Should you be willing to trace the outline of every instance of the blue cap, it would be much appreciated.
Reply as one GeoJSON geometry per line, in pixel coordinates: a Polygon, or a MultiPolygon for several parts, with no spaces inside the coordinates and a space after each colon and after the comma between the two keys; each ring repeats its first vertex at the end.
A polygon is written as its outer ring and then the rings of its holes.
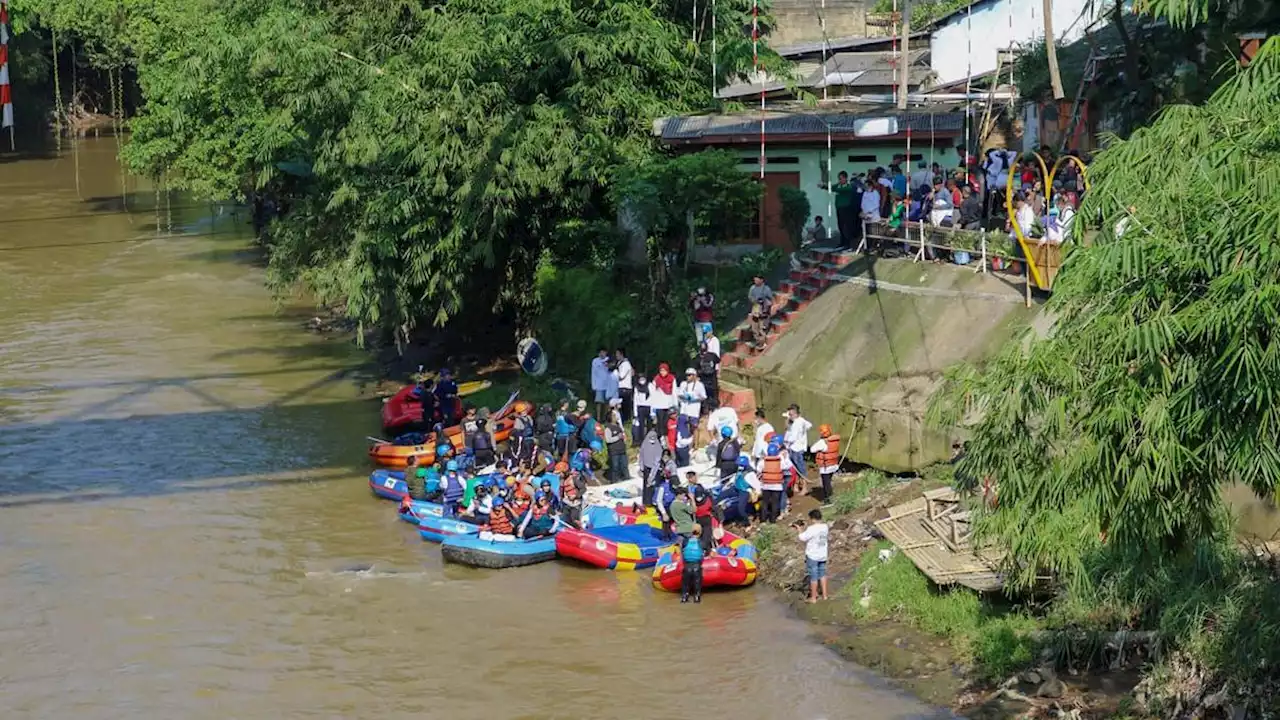
{"type": "Polygon", "coordinates": [[[495,507],[501,507],[504,503],[504,498],[500,495],[493,497],[492,504],[495,507]]]}
{"type": "Polygon", "coordinates": [[[750,467],[750,460],[746,455],[742,455],[738,457],[737,466],[741,469],[746,469],[750,467]]]}
{"type": "Polygon", "coordinates": [[[726,425],[726,426],[721,427],[720,431],[721,437],[728,438],[732,437],[733,432],[731,427],[726,425]]]}
{"type": "Polygon", "coordinates": [[[456,460],[451,460],[447,462],[446,469],[449,471],[458,471],[458,464],[456,460]]]}

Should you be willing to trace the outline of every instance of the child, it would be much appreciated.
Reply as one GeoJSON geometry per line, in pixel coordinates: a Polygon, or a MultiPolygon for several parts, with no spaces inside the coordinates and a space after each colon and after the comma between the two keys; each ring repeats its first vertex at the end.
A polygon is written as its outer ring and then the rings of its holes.
{"type": "Polygon", "coordinates": [[[701,527],[695,525],[690,536],[685,539],[682,550],[683,567],[681,589],[681,603],[687,603],[692,593],[694,603],[700,603],[702,586],[702,569],[703,551],[700,541],[701,527]]]}
{"type": "Polygon", "coordinates": [[[806,568],[809,580],[809,603],[816,603],[819,599],[828,600],[828,586],[826,574],[826,564],[828,553],[829,526],[822,521],[822,512],[815,508],[808,515],[813,524],[805,528],[803,522],[797,521],[793,526],[799,531],[798,540],[805,543],[806,568]]]}

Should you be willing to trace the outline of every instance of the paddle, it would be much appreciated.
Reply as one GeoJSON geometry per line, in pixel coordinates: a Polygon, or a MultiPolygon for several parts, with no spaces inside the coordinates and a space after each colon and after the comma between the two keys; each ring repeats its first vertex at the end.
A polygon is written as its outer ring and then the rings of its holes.
{"type": "Polygon", "coordinates": [[[371,436],[366,436],[366,439],[375,443],[376,444],[392,444],[391,442],[383,439],[371,436]]]}

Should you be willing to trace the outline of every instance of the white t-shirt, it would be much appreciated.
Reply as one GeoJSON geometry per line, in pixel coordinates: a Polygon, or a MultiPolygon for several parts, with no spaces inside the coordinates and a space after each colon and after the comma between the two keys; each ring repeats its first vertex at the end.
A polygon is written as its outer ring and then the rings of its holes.
{"type": "Polygon", "coordinates": [[[799,540],[805,543],[805,555],[807,559],[821,562],[825,562],[828,558],[828,548],[829,528],[826,523],[819,522],[809,526],[799,534],[799,540]]]}
{"type": "Polygon", "coordinates": [[[619,389],[631,389],[633,385],[633,381],[634,375],[631,363],[624,357],[618,364],[614,372],[617,379],[619,389]]]}
{"type": "Polygon", "coordinates": [[[878,192],[873,189],[869,188],[862,195],[861,211],[865,219],[869,221],[878,221],[880,218],[880,196],[878,192]]]}
{"type": "Polygon", "coordinates": [[[736,438],[739,433],[737,412],[731,407],[723,406],[711,412],[708,416],[708,428],[716,439],[720,437],[720,428],[725,427],[730,427],[733,433],[731,437],[736,438]]]}
{"type": "Polygon", "coordinates": [[[754,442],[751,453],[751,459],[756,460],[763,457],[767,449],[768,445],[766,438],[775,431],[772,425],[766,421],[757,426],[755,430],[754,442]]]}
{"type": "Polygon", "coordinates": [[[701,402],[707,398],[705,387],[699,380],[681,382],[677,389],[676,395],[679,401],[679,411],[681,415],[696,418],[701,416],[701,402]]]}
{"type": "Polygon", "coordinates": [[[717,336],[711,334],[706,337],[705,342],[707,346],[707,350],[718,357],[721,357],[721,344],[717,336]]]}
{"type": "MultiPolygon", "coordinates": [[[[664,392],[652,378],[649,383],[650,387],[650,396],[651,400],[649,406],[654,410],[670,410],[674,405],[674,395],[664,392]]],[[[676,388],[676,384],[673,383],[673,392],[676,388]]],[[[665,431],[664,428],[659,431],[665,431]]]]}
{"type": "Polygon", "coordinates": [[[808,433],[812,426],[810,422],[801,416],[793,420],[788,427],[784,437],[786,448],[791,451],[796,452],[805,452],[809,448],[808,439],[808,433]]]}

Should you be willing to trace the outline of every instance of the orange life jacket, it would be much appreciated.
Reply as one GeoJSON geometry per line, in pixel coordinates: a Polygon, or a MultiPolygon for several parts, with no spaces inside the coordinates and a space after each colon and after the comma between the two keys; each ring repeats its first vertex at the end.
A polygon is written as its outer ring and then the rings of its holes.
{"type": "Polygon", "coordinates": [[[761,477],[762,484],[781,485],[784,481],[782,467],[782,460],[781,455],[764,456],[761,477]]]}
{"type": "Polygon", "coordinates": [[[816,454],[817,465],[821,468],[836,466],[840,465],[840,457],[839,446],[840,438],[838,435],[832,434],[823,439],[825,443],[826,449],[816,454]]]}
{"type": "Polygon", "coordinates": [[[505,506],[494,509],[490,516],[490,528],[493,533],[510,535],[515,531],[505,506]]]}

